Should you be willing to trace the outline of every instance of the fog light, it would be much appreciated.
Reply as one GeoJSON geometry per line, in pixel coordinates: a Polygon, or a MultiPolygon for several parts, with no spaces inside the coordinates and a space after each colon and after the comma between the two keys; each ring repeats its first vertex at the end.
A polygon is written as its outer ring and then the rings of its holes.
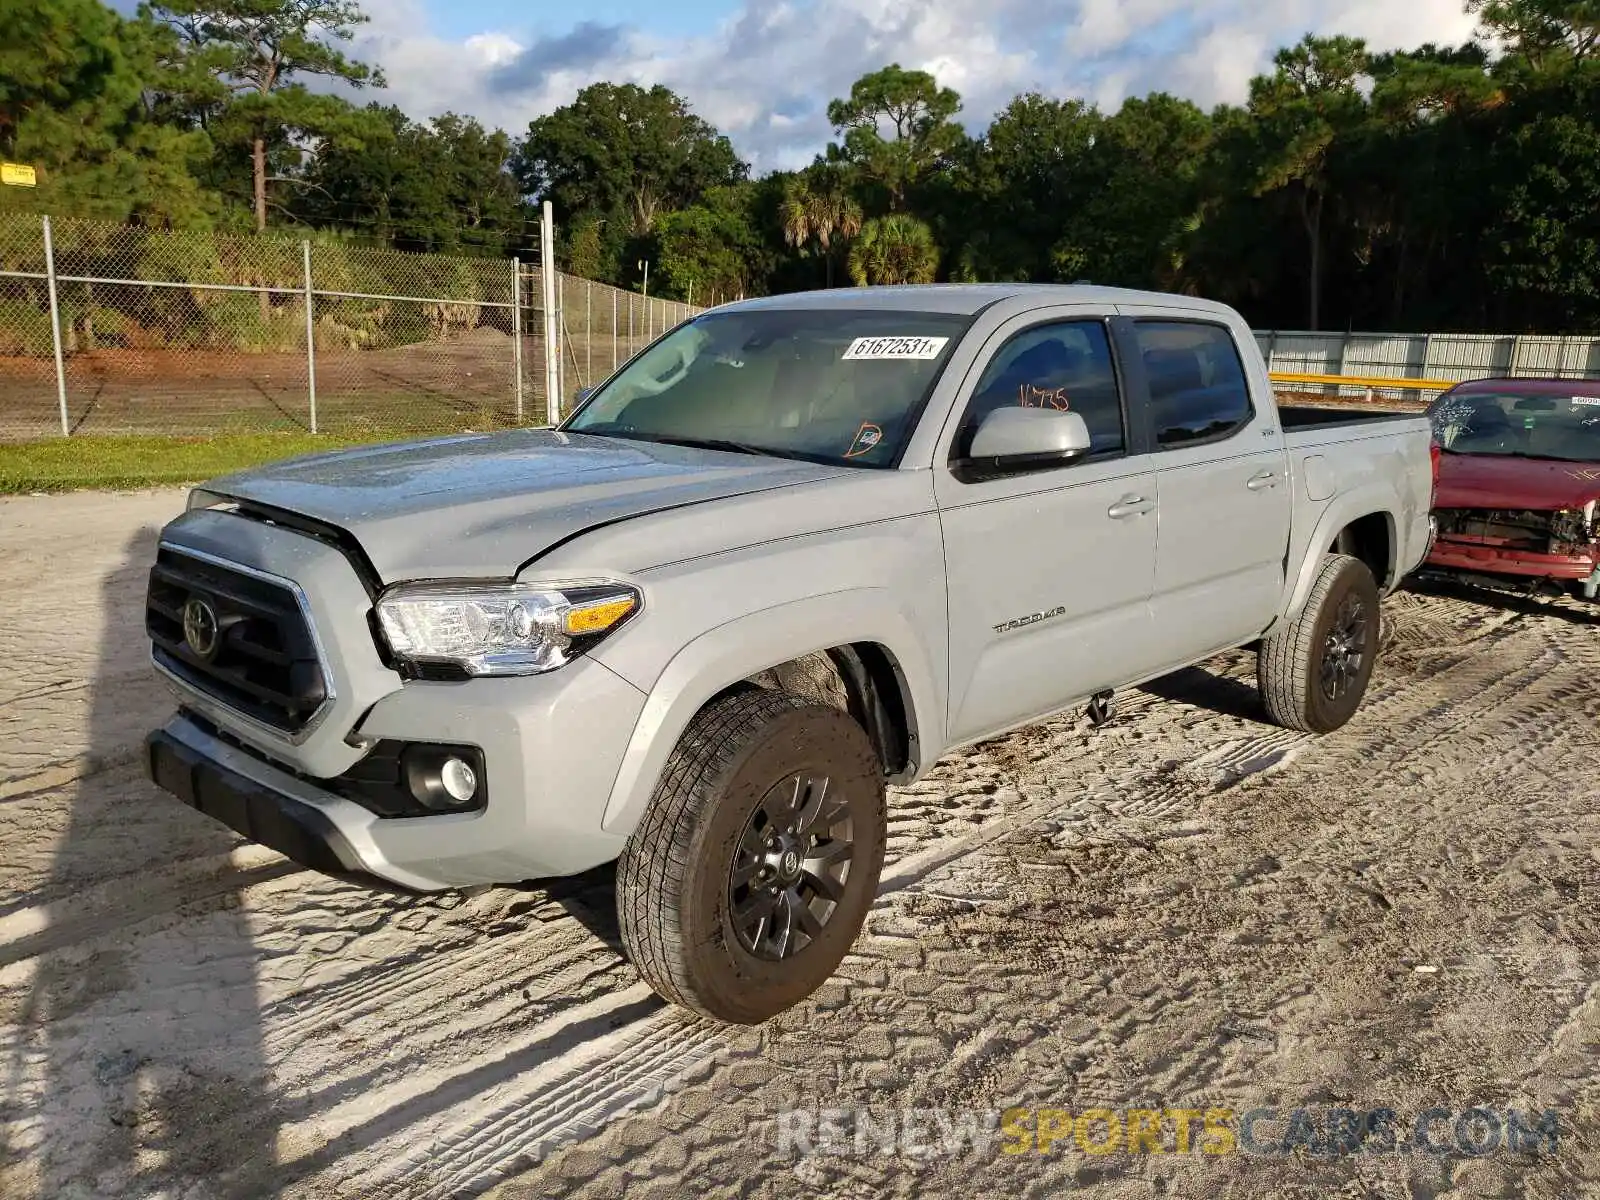
{"type": "Polygon", "coordinates": [[[458,803],[465,804],[473,798],[477,788],[477,774],[468,763],[459,758],[451,757],[443,763],[440,774],[440,781],[446,793],[458,803]]]}
{"type": "Polygon", "coordinates": [[[483,808],[487,799],[487,785],[483,756],[474,747],[422,744],[407,745],[401,756],[402,780],[416,803],[424,809],[444,813],[457,813],[473,808],[483,808]]]}

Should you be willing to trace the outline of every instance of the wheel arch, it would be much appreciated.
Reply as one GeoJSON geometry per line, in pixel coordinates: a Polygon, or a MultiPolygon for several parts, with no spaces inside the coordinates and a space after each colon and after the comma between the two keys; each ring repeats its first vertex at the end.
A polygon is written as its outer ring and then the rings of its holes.
{"type": "Polygon", "coordinates": [[[1372,572],[1381,592],[1389,590],[1395,582],[1397,554],[1394,518],[1389,512],[1375,511],[1351,520],[1340,530],[1329,548],[1330,552],[1348,555],[1365,563],[1372,572]]]}
{"type": "Polygon", "coordinates": [[[919,771],[928,753],[937,753],[942,719],[932,662],[910,622],[882,589],[857,589],[791,603],[740,618],[695,638],[672,658],[655,681],[620,764],[601,824],[607,832],[626,833],[638,822],[671,751],[697,712],[717,697],[740,687],[759,686],[756,678],[809,655],[826,654],[844,685],[849,709],[875,742],[890,779],[908,779],[919,771]],[[896,758],[899,770],[887,771],[887,764],[896,758]]]}
{"type": "Polygon", "coordinates": [[[1381,556],[1382,562],[1370,561],[1361,553],[1353,554],[1372,568],[1382,596],[1398,582],[1396,569],[1399,551],[1396,519],[1393,510],[1393,497],[1376,492],[1351,493],[1323,510],[1305,547],[1290,587],[1280,620],[1292,619],[1301,612],[1319,575],[1324,558],[1331,552],[1347,552],[1340,549],[1341,539],[1348,544],[1361,544],[1369,552],[1381,556]]]}
{"type": "Polygon", "coordinates": [[[721,690],[712,700],[737,689],[744,683],[794,692],[842,709],[861,725],[875,746],[886,778],[902,776],[913,768],[911,715],[912,707],[905,677],[893,652],[880,642],[864,641],[829,647],[793,658],[721,690]]]}

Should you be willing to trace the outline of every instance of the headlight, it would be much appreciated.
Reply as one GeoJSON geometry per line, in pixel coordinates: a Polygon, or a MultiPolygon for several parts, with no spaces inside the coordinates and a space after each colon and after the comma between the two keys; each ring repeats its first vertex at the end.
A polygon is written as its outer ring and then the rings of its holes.
{"type": "Polygon", "coordinates": [[[391,654],[400,663],[424,669],[431,663],[478,676],[524,675],[555,670],[613,631],[640,609],[643,599],[637,589],[614,583],[586,583],[553,587],[517,584],[400,586],[381,596],[375,609],[391,654]]]}

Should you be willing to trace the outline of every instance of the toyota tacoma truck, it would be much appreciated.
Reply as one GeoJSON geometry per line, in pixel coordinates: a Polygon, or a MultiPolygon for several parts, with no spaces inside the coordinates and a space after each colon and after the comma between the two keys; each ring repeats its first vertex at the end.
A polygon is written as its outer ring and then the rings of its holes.
{"type": "Polygon", "coordinates": [[[1428,409],[1440,455],[1435,513],[1439,533],[1424,570],[1500,588],[1565,591],[1594,601],[1600,591],[1600,382],[1491,378],[1463,383],[1437,397],[1428,409]]]}
{"type": "Polygon", "coordinates": [[[1335,731],[1358,709],[1375,664],[1381,597],[1424,558],[1429,543],[1430,429],[1423,417],[1278,407],[1251,330],[1231,308],[1191,298],[1080,286],[970,285],[813,292],[720,306],[672,329],[602,383],[559,426],[356,449],[290,461],[206,483],[161,535],[145,616],[155,665],[177,691],[178,713],[147,742],[152,779],[199,811],[315,870],[421,891],[562,877],[613,862],[624,947],[646,981],[670,1000],[727,1022],[757,1023],[805,998],[837,968],[874,898],[886,848],[887,785],[914,781],[947,752],[1086,703],[1103,718],[1108,695],[1234,647],[1256,647],[1265,713],[1298,731],[1335,731]]]}

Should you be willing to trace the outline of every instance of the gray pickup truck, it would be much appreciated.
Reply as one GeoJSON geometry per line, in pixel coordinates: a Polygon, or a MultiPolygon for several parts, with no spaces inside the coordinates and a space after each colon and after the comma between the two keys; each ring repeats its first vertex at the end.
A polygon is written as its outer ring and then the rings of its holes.
{"type": "Polygon", "coordinates": [[[1284,726],[1325,733],[1346,723],[1362,700],[1377,654],[1380,597],[1424,558],[1430,540],[1430,432],[1425,418],[1278,407],[1252,333],[1232,309],[1189,298],[1100,288],[999,285],[824,291],[722,306],[671,330],[603,383],[558,427],[358,449],[282,463],[205,484],[163,533],[148,588],[147,625],[155,664],[177,691],[179,712],[147,742],[152,779],[203,813],[311,868],[420,891],[571,875],[615,860],[624,945],[644,978],[668,999],[729,1022],[758,1022],[804,998],[832,973],[856,936],[877,888],[886,842],[886,784],[913,781],[946,752],[1085,703],[1101,717],[1107,695],[1233,647],[1256,646],[1265,712],[1284,726]]]}

